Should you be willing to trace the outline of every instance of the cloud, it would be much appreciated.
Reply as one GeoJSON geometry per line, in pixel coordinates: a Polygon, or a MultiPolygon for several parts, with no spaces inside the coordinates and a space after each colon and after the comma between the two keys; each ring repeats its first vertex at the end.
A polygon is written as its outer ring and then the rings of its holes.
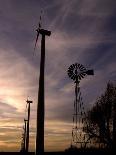
{"type": "Polygon", "coordinates": [[[5,51],[1,49],[1,53],[0,62],[1,70],[2,74],[0,76],[1,90],[0,92],[1,96],[1,100],[8,102],[12,105],[17,107],[17,108],[21,107],[20,108],[24,105],[23,101],[22,103],[19,101],[18,100],[26,98],[32,93],[33,89],[35,89],[36,85],[36,80],[37,82],[36,76],[32,76],[31,76],[33,72],[34,74],[32,75],[36,75],[37,72],[36,71],[27,61],[26,59],[21,57],[14,51],[13,50],[5,51]],[[15,98],[14,102],[13,99],[13,98],[15,98]],[[29,92],[30,90],[30,94],[29,92]],[[18,103],[19,102],[21,103],[18,103]]]}
{"type": "Polygon", "coordinates": [[[59,151],[63,150],[62,151],[70,145],[71,137],[71,135],[70,130],[72,129],[72,125],[69,123],[64,122],[55,120],[54,121],[50,121],[46,124],[45,125],[45,146],[47,151],[55,151],[55,150],[59,151]],[[55,144],[53,143],[57,144],[53,147],[51,147],[55,144]],[[64,142],[65,140],[65,144],[64,142]]]}

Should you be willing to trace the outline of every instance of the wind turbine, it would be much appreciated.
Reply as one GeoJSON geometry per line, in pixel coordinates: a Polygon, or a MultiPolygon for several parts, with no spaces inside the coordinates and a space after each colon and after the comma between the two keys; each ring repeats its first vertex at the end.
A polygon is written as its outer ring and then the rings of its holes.
{"type": "MultiPolygon", "coordinates": [[[[44,98],[44,76],[45,60],[45,36],[49,36],[51,35],[51,31],[45,30],[41,28],[41,23],[39,23],[39,25],[38,29],[36,29],[37,34],[36,39],[34,50],[36,47],[39,35],[41,35],[41,51],[40,66],[40,70],[39,83],[38,96],[37,111],[37,126],[36,141],[36,155],[43,154],[44,152],[44,105],[45,107],[44,98]]],[[[41,20],[41,15],[40,17],[40,22],[41,20]]]]}
{"type": "Polygon", "coordinates": [[[27,99],[27,102],[26,100],[28,107],[28,112],[27,125],[26,134],[27,132],[26,137],[26,152],[28,152],[29,148],[29,128],[30,114],[30,103],[33,103],[33,101],[27,99]]]}

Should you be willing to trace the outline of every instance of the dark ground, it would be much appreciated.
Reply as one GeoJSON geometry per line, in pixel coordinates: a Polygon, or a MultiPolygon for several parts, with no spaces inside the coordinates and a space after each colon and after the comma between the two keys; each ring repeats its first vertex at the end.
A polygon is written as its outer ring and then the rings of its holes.
{"type": "MultiPolygon", "coordinates": [[[[81,150],[75,151],[59,152],[46,152],[43,154],[48,155],[73,155],[71,154],[78,155],[116,155],[116,152],[108,150],[103,150],[105,149],[100,150],[94,149],[90,149],[88,150],[83,150],[85,151],[81,150]]],[[[25,155],[23,154],[28,155],[35,155],[35,153],[33,152],[29,152],[28,154],[19,152],[0,152],[0,155],[6,155],[4,154],[9,155],[25,155]]]]}

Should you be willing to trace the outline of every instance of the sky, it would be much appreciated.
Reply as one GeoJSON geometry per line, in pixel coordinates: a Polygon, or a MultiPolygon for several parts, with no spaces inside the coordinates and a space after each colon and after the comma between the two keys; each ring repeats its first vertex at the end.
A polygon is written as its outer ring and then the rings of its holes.
{"type": "Polygon", "coordinates": [[[43,11],[42,18],[42,28],[46,29],[51,31],[51,36],[46,38],[46,50],[45,73],[45,151],[61,151],[70,146],[71,136],[74,93],[74,82],[68,77],[67,72],[68,67],[73,63],[77,63],[81,64],[88,69],[94,69],[94,76],[88,76],[81,80],[80,85],[84,103],[86,111],[91,108],[96,100],[104,91],[109,80],[115,83],[116,75],[116,1],[114,0],[60,0],[0,0],[0,72],[1,70],[0,79],[0,151],[20,151],[21,144],[22,128],[24,124],[23,119],[27,117],[26,102],[27,98],[34,101],[31,105],[30,132],[30,144],[29,151],[35,151],[35,142],[37,99],[39,77],[40,55],[40,48],[41,36],[39,38],[36,50],[34,52],[34,47],[36,35],[36,29],[38,25],[41,10],[43,11]]]}

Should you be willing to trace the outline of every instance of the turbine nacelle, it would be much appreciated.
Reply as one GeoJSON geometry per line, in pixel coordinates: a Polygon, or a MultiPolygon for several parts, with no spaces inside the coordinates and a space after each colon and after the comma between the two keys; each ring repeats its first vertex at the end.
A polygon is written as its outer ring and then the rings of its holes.
{"type": "Polygon", "coordinates": [[[37,30],[36,28],[36,30],[38,34],[39,37],[39,34],[44,35],[50,36],[51,35],[51,31],[46,30],[38,28],[37,30]]]}
{"type": "Polygon", "coordinates": [[[33,103],[33,101],[27,99],[26,103],[27,101],[27,105],[29,103],[33,103]]]}

